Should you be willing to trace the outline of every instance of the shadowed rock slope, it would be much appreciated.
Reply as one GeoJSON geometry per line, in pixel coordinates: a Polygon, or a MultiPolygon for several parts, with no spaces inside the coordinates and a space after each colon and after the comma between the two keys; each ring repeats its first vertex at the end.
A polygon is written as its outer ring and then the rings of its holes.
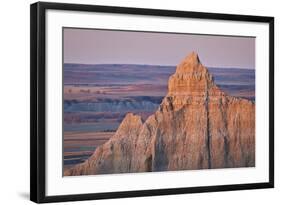
{"type": "Polygon", "coordinates": [[[125,116],[116,133],[110,140],[103,145],[97,148],[94,154],[85,162],[65,171],[64,175],[81,175],[157,171],[176,170],[186,170],[220,168],[241,167],[250,167],[255,166],[255,104],[248,100],[229,96],[218,88],[215,84],[211,75],[208,71],[201,63],[197,54],[193,52],[186,57],[177,67],[176,72],[169,78],[168,89],[168,93],[163,100],[157,111],[144,122],[142,122],[141,117],[130,113],[125,116]]]}

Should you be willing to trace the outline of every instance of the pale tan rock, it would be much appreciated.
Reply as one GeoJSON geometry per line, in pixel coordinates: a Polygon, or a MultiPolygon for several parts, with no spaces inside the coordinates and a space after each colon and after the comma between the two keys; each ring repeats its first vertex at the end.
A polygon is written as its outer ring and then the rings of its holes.
{"type": "Polygon", "coordinates": [[[178,65],[175,73],[169,78],[168,87],[168,93],[160,105],[158,110],[143,123],[140,116],[134,115],[131,113],[127,114],[114,136],[106,143],[98,148],[92,156],[85,162],[65,172],[65,175],[77,175],[134,172],[201,169],[239,167],[250,167],[255,166],[255,103],[244,99],[228,96],[215,85],[212,77],[201,63],[197,54],[193,52],[189,55],[178,65]]]}

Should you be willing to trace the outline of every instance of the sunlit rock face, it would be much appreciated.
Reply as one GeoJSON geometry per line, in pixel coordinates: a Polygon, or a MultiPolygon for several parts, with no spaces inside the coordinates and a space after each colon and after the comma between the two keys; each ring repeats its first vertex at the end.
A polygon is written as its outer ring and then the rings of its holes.
{"type": "Polygon", "coordinates": [[[136,172],[181,170],[209,169],[214,168],[252,167],[255,166],[255,104],[248,100],[229,96],[218,88],[214,83],[212,76],[208,71],[201,63],[197,54],[193,51],[178,65],[175,73],[169,78],[168,91],[157,111],[144,122],[142,122],[141,117],[130,113],[127,114],[113,137],[103,145],[97,148],[93,155],[85,162],[65,171],[64,175],[82,175],[136,172]]]}

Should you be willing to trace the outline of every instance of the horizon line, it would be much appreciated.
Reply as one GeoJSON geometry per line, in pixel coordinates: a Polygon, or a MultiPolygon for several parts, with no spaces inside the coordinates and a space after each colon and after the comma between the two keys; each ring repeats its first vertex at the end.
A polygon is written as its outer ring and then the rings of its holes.
{"type": "MultiPolygon", "coordinates": [[[[177,65],[172,65],[150,64],[139,64],[135,63],[137,64],[131,63],[97,63],[93,64],[89,63],[71,63],[67,62],[62,64],[65,64],[63,65],[68,64],[85,65],[132,65],[149,66],[155,66],[172,67],[177,67],[177,65]]],[[[255,66],[254,68],[246,67],[240,67],[230,66],[232,67],[226,66],[225,67],[219,66],[209,66],[202,64],[207,68],[217,68],[234,69],[238,69],[251,70],[255,70],[255,66]]]]}

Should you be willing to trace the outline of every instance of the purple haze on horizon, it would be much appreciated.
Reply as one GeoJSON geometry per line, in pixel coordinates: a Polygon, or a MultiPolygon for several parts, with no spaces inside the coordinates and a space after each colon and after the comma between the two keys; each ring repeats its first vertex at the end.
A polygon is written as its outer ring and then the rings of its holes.
{"type": "Polygon", "coordinates": [[[241,68],[246,68],[255,69],[255,37],[249,37],[216,36],[206,35],[179,34],[163,33],[140,32],[126,31],[99,30],[89,29],[80,29],[64,28],[64,63],[95,64],[136,64],[159,65],[177,65],[186,55],[192,51],[197,52],[203,64],[208,67],[241,68]]]}

